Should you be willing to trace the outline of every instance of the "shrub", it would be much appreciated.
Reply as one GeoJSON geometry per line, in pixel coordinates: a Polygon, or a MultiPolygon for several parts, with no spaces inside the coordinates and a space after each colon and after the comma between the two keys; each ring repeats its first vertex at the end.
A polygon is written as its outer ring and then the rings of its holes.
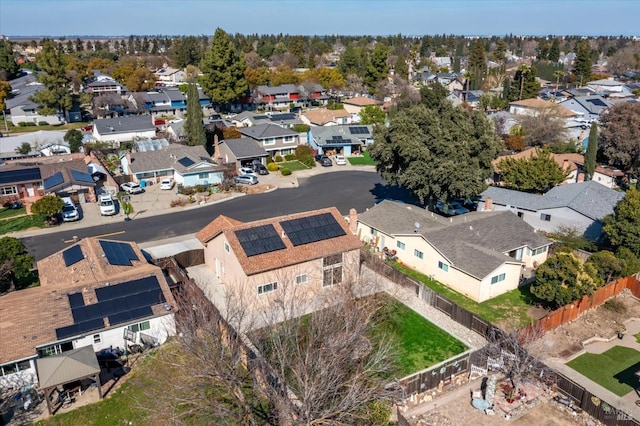
{"type": "Polygon", "coordinates": [[[272,158],[268,156],[266,159],[266,163],[267,165],[271,163],[273,163],[273,158],[272,158]]]}
{"type": "Polygon", "coordinates": [[[191,195],[195,193],[194,187],[186,186],[184,186],[180,188],[179,192],[184,195],[191,195]]]}
{"type": "Polygon", "coordinates": [[[275,158],[275,162],[281,162],[283,161],[283,157],[279,155],[276,155],[275,158]]]}
{"type": "Polygon", "coordinates": [[[208,187],[202,184],[197,184],[199,185],[195,185],[193,188],[194,193],[197,193],[208,192],[208,187]]]}
{"type": "Polygon", "coordinates": [[[32,122],[19,122],[18,125],[20,127],[28,127],[35,126],[36,124],[32,122]]]}
{"type": "Polygon", "coordinates": [[[50,124],[46,121],[39,121],[38,124],[38,126],[47,126],[50,124]]]}
{"type": "Polygon", "coordinates": [[[278,164],[277,164],[273,162],[267,164],[267,169],[272,172],[277,171],[279,168],[278,164]]]}
{"type": "Polygon", "coordinates": [[[316,166],[316,163],[313,156],[309,154],[305,155],[303,155],[299,157],[299,161],[308,167],[310,167],[311,168],[316,166]]]}
{"type": "Polygon", "coordinates": [[[292,161],[296,159],[298,157],[294,154],[286,154],[284,158],[287,161],[292,161]]]}
{"type": "Polygon", "coordinates": [[[303,156],[306,155],[313,155],[313,151],[311,150],[310,146],[306,145],[298,145],[295,149],[295,153],[298,159],[303,156]]]}
{"type": "Polygon", "coordinates": [[[281,173],[283,176],[287,176],[292,174],[292,173],[291,169],[285,167],[281,169],[281,173]]]}

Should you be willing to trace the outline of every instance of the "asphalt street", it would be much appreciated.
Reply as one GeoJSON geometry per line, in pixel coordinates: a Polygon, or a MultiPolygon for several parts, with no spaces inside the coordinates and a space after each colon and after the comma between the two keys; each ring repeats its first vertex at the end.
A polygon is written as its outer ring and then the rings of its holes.
{"type": "Polygon", "coordinates": [[[361,212],[374,205],[378,199],[398,199],[408,202],[412,201],[411,196],[405,191],[390,187],[378,174],[364,171],[338,171],[300,179],[298,187],[292,188],[283,188],[267,193],[242,197],[219,203],[162,215],[135,219],[129,222],[121,221],[110,224],[72,230],[63,230],[59,232],[21,238],[28,251],[35,259],[39,260],[64,248],[73,242],[74,237],[81,238],[93,236],[104,236],[114,240],[133,241],[140,243],[170,238],[195,233],[216,217],[221,214],[243,221],[249,221],[334,206],[346,216],[352,207],[361,212]]]}

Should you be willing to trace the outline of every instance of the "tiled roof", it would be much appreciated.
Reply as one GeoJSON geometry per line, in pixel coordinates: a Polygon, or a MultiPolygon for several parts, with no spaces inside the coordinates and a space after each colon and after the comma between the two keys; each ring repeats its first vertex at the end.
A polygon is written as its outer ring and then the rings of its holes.
{"type": "Polygon", "coordinates": [[[335,121],[338,118],[347,118],[352,117],[350,113],[343,109],[337,110],[329,110],[325,108],[317,108],[305,112],[304,115],[312,124],[320,125],[321,126],[327,123],[335,121]]]}
{"type": "Polygon", "coordinates": [[[142,115],[140,116],[132,116],[112,118],[98,119],[93,121],[93,124],[99,134],[104,135],[112,133],[116,134],[119,133],[124,133],[142,131],[155,131],[155,127],[153,123],[151,115],[142,115]]]}
{"type": "Polygon", "coordinates": [[[239,225],[243,225],[243,222],[237,220],[223,215],[219,215],[219,216],[199,231],[196,234],[196,238],[205,244],[226,229],[239,225]]]}
{"type": "Polygon", "coordinates": [[[260,146],[256,140],[249,138],[240,138],[236,139],[228,139],[220,141],[220,144],[225,144],[233,154],[237,160],[242,159],[258,157],[265,157],[269,154],[260,146]]]}
{"type": "Polygon", "coordinates": [[[247,276],[266,271],[273,270],[297,264],[324,257],[328,255],[358,249],[364,244],[357,237],[351,233],[345,220],[336,208],[332,207],[313,211],[272,218],[233,226],[226,226],[225,221],[216,219],[196,235],[203,243],[210,240],[223,233],[244,272],[247,276]],[[317,215],[329,212],[344,231],[344,235],[306,244],[294,246],[280,224],[284,221],[317,215]],[[249,229],[268,224],[273,225],[277,235],[285,235],[282,239],[285,245],[284,249],[256,255],[250,257],[246,255],[237,237],[235,232],[244,229],[249,229]]]}
{"type": "Polygon", "coordinates": [[[381,102],[377,100],[366,97],[353,97],[355,98],[351,98],[343,100],[343,103],[357,106],[378,105],[382,105],[382,102],[381,102]]]}
{"type": "MultiPolygon", "coordinates": [[[[153,275],[157,278],[167,303],[176,308],[175,302],[160,268],[146,262],[144,255],[134,243],[129,243],[140,260],[132,260],[132,266],[118,266],[109,264],[97,239],[84,239],[75,244],[81,248],[84,258],[67,267],[62,254],[67,248],[37,262],[41,286],[13,292],[0,297],[0,333],[3,337],[0,347],[0,364],[36,355],[35,347],[57,341],[56,329],[74,324],[67,295],[79,292],[83,294],[85,304],[89,305],[97,302],[96,289],[103,287],[107,284],[114,285],[153,275]]],[[[158,303],[152,309],[155,316],[166,315],[166,310],[158,303]]]]}

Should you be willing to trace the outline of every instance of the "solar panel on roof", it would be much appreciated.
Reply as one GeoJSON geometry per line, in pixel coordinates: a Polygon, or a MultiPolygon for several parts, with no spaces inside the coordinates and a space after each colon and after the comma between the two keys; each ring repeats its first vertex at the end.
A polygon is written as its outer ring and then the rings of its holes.
{"type": "Polygon", "coordinates": [[[191,165],[195,164],[195,161],[187,157],[183,157],[178,160],[178,161],[182,166],[187,167],[191,166],[191,165]]]}
{"type": "Polygon", "coordinates": [[[587,99],[587,103],[588,102],[596,106],[606,107],[608,105],[605,103],[600,99],[587,99]]]}
{"type": "Polygon", "coordinates": [[[368,128],[367,127],[359,126],[350,126],[349,129],[350,133],[353,134],[368,134],[369,132],[368,128]]]}
{"type": "Polygon", "coordinates": [[[77,170],[71,169],[71,174],[73,179],[80,182],[90,183],[93,184],[94,182],[92,178],[88,173],[77,170]]]}
{"type": "Polygon", "coordinates": [[[329,213],[324,213],[318,215],[310,216],[281,222],[281,225],[293,245],[296,246],[324,240],[340,236],[346,235],[345,231],[335,219],[333,215],[329,213]]]}
{"type": "Polygon", "coordinates": [[[61,339],[74,336],[85,333],[91,331],[100,329],[104,327],[104,320],[101,318],[92,320],[80,322],[69,326],[57,328],[56,333],[57,339],[61,339]]]}
{"type": "Polygon", "coordinates": [[[115,325],[125,323],[134,320],[146,317],[153,315],[152,307],[144,307],[112,315],[108,317],[110,325],[115,325]]]}
{"type": "Polygon", "coordinates": [[[80,246],[76,245],[62,252],[63,259],[66,267],[68,267],[84,259],[84,255],[80,246]]]}
{"type": "Polygon", "coordinates": [[[84,301],[82,293],[74,293],[68,295],[68,298],[71,309],[73,309],[84,306],[84,301]]]}
{"type": "Polygon", "coordinates": [[[29,181],[40,180],[41,179],[40,168],[29,168],[27,169],[23,169],[4,171],[0,171],[0,184],[13,183],[29,181]]]}
{"type": "Polygon", "coordinates": [[[268,224],[247,229],[235,231],[235,234],[239,241],[246,255],[249,257],[279,250],[286,248],[284,243],[279,236],[272,224],[268,224]]]}
{"type": "Polygon", "coordinates": [[[296,118],[295,114],[289,113],[284,113],[280,114],[272,114],[271,116],[271,120],[275,121],[284,120],[293,120],[296,118]]]}
{"type": "Polygon", "coordinates": [[[43,183],[44,185],[44,189],[47,190],[63,183],[64,179],[61,172],[56,172],[55,174],[45,179],[44,179],[43,183]]]}
{"type": "Polygon", "coordinates": [[[112,265],[132,266],[131,260],[139,260],[130,244],[99,240],[100,244],[106,257],[108,262],[112,265]]]}

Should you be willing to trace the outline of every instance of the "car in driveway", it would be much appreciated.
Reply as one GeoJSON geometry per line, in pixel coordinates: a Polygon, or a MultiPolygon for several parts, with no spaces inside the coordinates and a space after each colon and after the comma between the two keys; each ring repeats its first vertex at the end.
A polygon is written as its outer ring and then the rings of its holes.
{"type": "Polygon", "coordinates": [[[346,158],[342,155],[336,155],[334,157],[336,165],[346,165],[346,158]]]}
{"type": "Polygon", "coordinates": [[[239,176],[250,175],[254,175],[255,177],[255,173],[254,170],[250,167],[240,167],[238,170],[238,174],[239,176]]]}
{"type": "Polygon", "coordinates": [[[321,162],[323,158],[327,158],[328,157],[324,154],[318,154],[314,155],[315,162],[321,162]]]}
{"type": "Polygon", "coordinates": [[[333,163],[330,158],[325,156],[320,161],[321,166],[326,167],[330,167],[334,164],[333,163]]]}
{"type": "Polygon", "coordinates": [[[258,183],[258,179],[256,175],[254,174],[244,174],[246,175],[236,176],[234,179],[235,183],[241,184],[254,185],[258,183]]]}
{"type": "Polygon", "coordinates": [[[160,189],[163,190],[170,190],[173,188],[174,184],[174,180],[171,178],[164,178],[160,183],[160,189]]]}
{"type": "Polygon", "coordinates": [[[110,194],[101,194],[98,199],[100,211],[100,215],[106,216],[115,215],[116,211],[115,204],[110,194]]]}
{"type": "Polygon", "coordinates": [[[121,190],[125,191],[129,194],[138,194],[144,192],[144,190],[138,183],[132,182],[127,182],[120,185],[121,190]]]}
{"type": "Polygon", "coordinates": [[[62,220],[65,222],[69,222],[76,221],[80,219],[80,214],[77,207],[73,202],[70,197],[61,197],[64,203],[62,211],[62,220]]]}
{"type": "Polygon", "coordinates": [[[269,173],[267,167],[262,164],[256,164],[252,166],[253,171],[259,175],[268,175],[269,173]]]}

